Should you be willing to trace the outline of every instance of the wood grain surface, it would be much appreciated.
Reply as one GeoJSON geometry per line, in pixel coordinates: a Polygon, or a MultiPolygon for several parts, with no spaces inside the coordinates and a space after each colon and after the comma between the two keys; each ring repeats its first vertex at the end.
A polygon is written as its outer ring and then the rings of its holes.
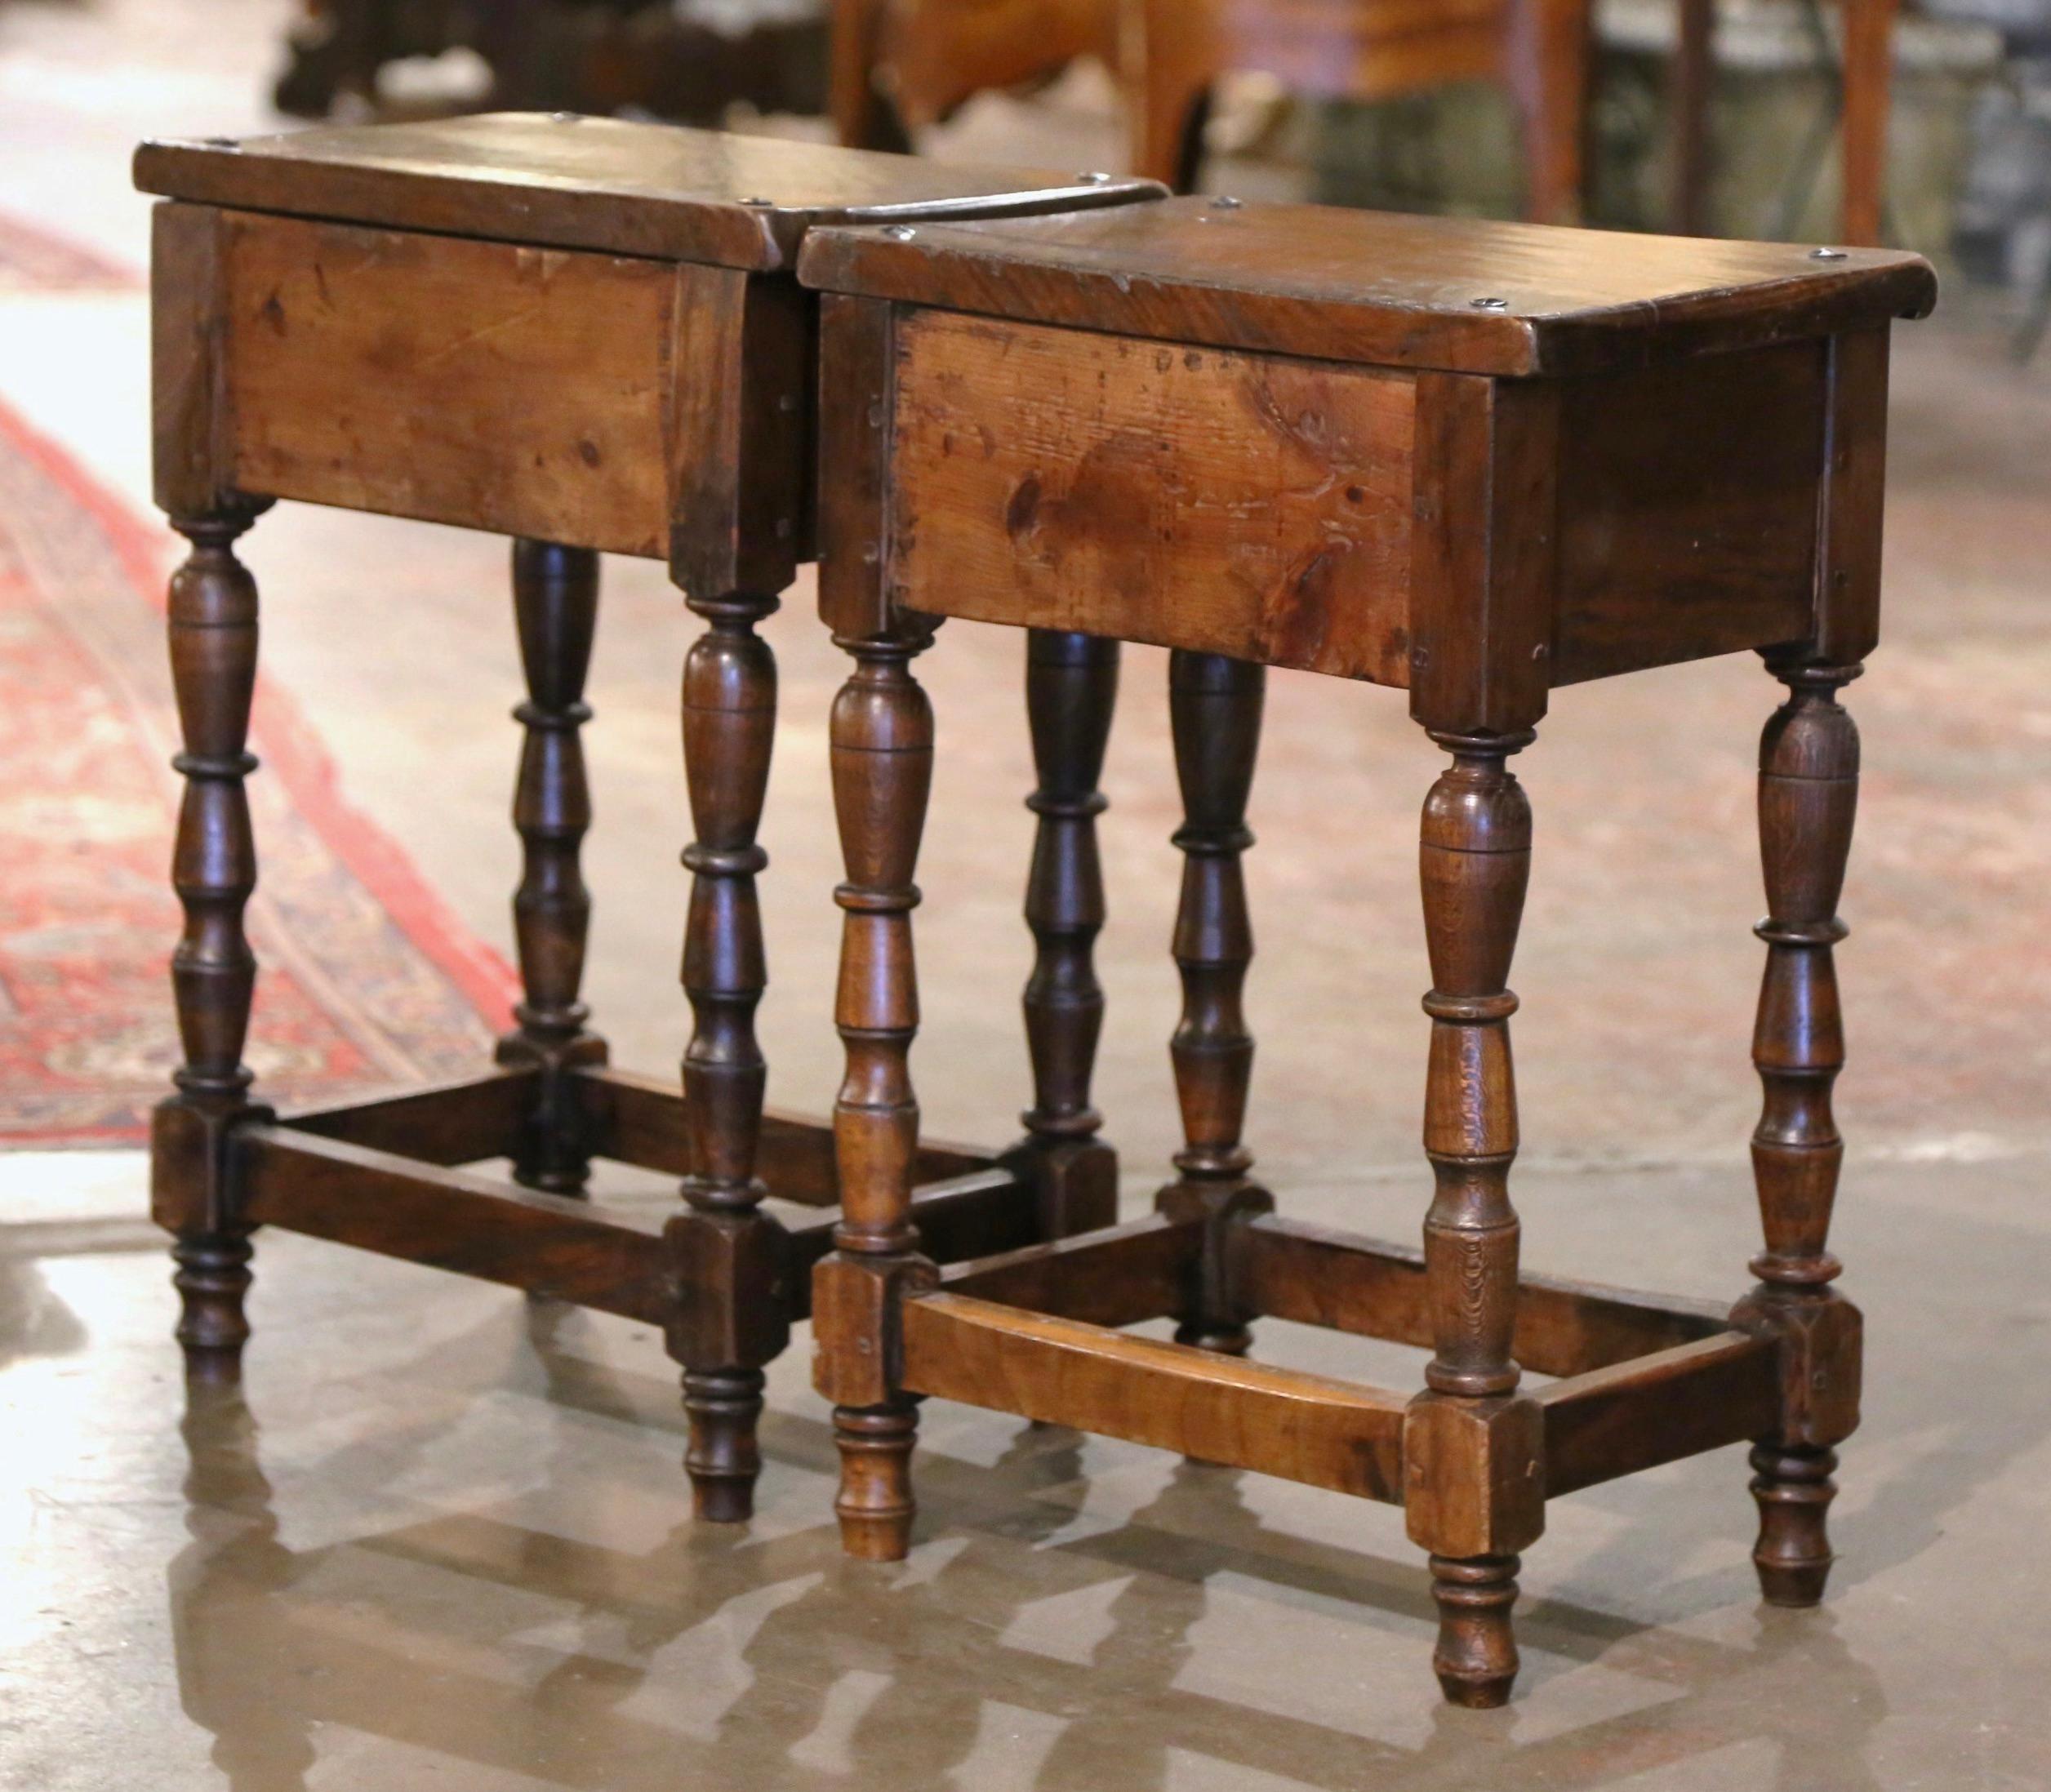
{"type": "Polygon", "coordinates": [[[1174,341],[1372,364],[1506,376],[1580,373],[1808,337],[1929,311],[1935,299],[1934,274],[1919,256],[1859,249],[1819,261],[1803,246],[1631,235],[1479,220],[1399,216],[1285,204],[1220,205],[1194,198],[1068,216],[920,225],[908,235],[827,228],[812,234],[800,260],[800,278],[819,289],[1174,341]]]}
{"type": "Polygon", "coordinates": [[[1097,207],[1155,197],[1163,190],[1152,183],[1065,171],[967,167],[787,140],[568,114],[498,113],[418,122],[315,128],[272,137],[144,143],[135,157],[135,184],[144,191],[215,205],[505,241],[702,262],[763,272],[788,265],[811,225],[1097,207]]]}
{"type": "Polygon", "coordinates": [[[899,327],[894,420],[892,566],[904,575],[899,599],[914,610],[1171,644],[1391,684],[1406,680],[1412,383],[1404,376],[920,312],[899,327]]]}

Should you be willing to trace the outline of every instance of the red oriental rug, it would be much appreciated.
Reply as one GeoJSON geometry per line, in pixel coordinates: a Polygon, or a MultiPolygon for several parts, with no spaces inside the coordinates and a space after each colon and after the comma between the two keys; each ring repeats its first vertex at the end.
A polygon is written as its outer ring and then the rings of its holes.
{"type": "MultiPolygon", "coordinates": [[[[167,878],[179,787],[167,764],[177,737],[158,605],[177,544],[100,487],[57,447],[0,407],[0,1145],[111,1145],[137,1140],[177,1058],[167,967],[181,921],[167,878]]],[[[504,960],[465,932],[388,838],[341,800],[330,762],[287,696],[260,682],[251,743],[264,767],[250,783],[261,874],[248,925],[261,966],[248,1057],[265,1097],[279,1107],[321,1105],[469,1074],[483,1061],[517,987],[504,960]]]]}
{"type": "Polygon", "coordinates": [[[140,275],[83,247],[51,235],[11,216],[0,215],[0,293],[71,291],[105,291],[131,289],[143,283],[140,275]]]}

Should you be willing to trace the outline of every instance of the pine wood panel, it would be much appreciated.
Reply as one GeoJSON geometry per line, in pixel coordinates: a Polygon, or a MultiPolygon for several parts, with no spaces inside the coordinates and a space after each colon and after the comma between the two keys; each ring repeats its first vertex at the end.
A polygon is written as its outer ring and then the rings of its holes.
{"type": "MultiPolygon", "coordinates": [[[[631,260],[434,238],[305,220],[233,214],[225,220],[227,303],[225,380],[232,437],[232,482],[243,490],[649,557],[667,555],[670,515],[665,417],[672,312],[680,284],[743,277],[631,260]]],[[[708,344],[694,379],[723,378],[731,366],[708,344]]]]}
{"type": "Polygon", "coordinates": [[[1184,647],[1388,684],[1406,683],[1413,386],[1404,376],[922,312],[898,327],[891,565],[903,575],[896,595],[914,610],[1184,647]]]}

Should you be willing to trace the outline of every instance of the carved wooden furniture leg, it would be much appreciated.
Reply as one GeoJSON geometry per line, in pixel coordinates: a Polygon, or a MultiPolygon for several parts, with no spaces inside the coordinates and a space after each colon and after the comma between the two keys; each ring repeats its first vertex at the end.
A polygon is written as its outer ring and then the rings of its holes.
{"type": "Polygon", "coordinates": [[[1858,731],[1836,695],[1862,669],[1769,658],[1769,666],[1791,695],[1767,726],[1761,745],[1759,810],[1768,914],[1755,930],[1768,949],[1753,1049],[1766,1099],[1751,1149],[1767,1248],[1751,1265],[1760,1283],[1733,1314],[1733,1323],[1778,1337],[1783,1354],[1783,1407],[1777,1430],[1758,1439],[1751,1457],[1761,1527],[1754,1555],[1765,1599],[1776,1605],[1804,1607],[1820,1602],[1833,1559],[1826,1532],[1838,1444],[1853,1432],[1858,1416],[1862,1321],[1857,1309],[1830,1287],[1841,1270],[1826,1243],[1844,1148],[1832,1114],[1832,1087],[1845,1059],[1833,948],[1847,932],[1837,914],[1853,826],[1859,767],[1858,731]]]}
{"type": "MultiPolygon", "coordinates": [[[[187,918],[176,972],[185,1064],[154,1127],[154,1212],[176,1239],[187,1354],[196,1371],[232,1371],[242,1337],[250,1232],[267,1225],[576,1303],[660,1328],[683,1372],[695,1504],[705,1518],[743,1519],[751,1503],[764,1367],[809,1310],[812,1266],[831,1247],[839,1186],[827,1123],[766,1110],[753,1018],[765,976],[754,879],[775,702],[774,661],[754,629],[816,553],[819,301],[795,278],[795,257],[815,223],[1081,210],[1160,197],[1145,182],[935,164],[609,118],[505,114],[140,146],[136,183],[165,197],[152,219],[154,493],[194,545],[173,589],[171,633],[189,785],[176,874],[187,918]],[[241,785],[256,639],[256,594],[229,545],[262,506],[280,498],[430,522],[512,539],[514,599],[527,690],[515,820],[524,853],[514,911],[523,985],[516,1029],[474,1075],[279,1118],[252,1108],[242,1057],[254,970],[241,918],[256,874],[241,785]],[[709,628],[690,656],[682,707],[696,844],[684,976],[696,1024],[681,1082],[613,1069],[579,1002],[589,904],[578,864],[589,811],[580,741],[602,553],[661,562],[709,628]],[[682,1179],[683,1202],[662,1216],[593,1197],[586,1171],[598,1159],[682,1179]],[[511,1157],[514,1176],[472,1167],[511,1157]]],[[[976,1260],[1034,1242],[1034,1190],[998,1151],[928,1142],[901,1171],[934,1255],[976,1260]]],[[[1079,1225],[1096,1216],[1081,1194],[1064,1201],[1079,1225]]]]}
{"type": "Polygon", "coordinates": [[[1108,806],[1098,787],[1116,699],[1120,645],[1079,634],[1035,629],[1028,635],[1026,696],[1039,785],[1027,804],[1039,819],[1024,911],[1038,950],[1023,998],[1025,1024],[1034,1078],[1034,1104],[1021,1117],[1029,1136],[1009,1160],[1036,1192],[1043,1238],[1069,1237],[1116,1223],[1117,1154],[1099,1137],[1103,1118],[1091,1102],[1091,1086],[1106,1003],[1092,959],[1106,908],[1096,820],[1108,806]]]}
{"type": "MultiPolygon", "coordinates": [[[[1186,198],[1102,217],[814,232],[800,270],[822,309],[822,613],[856,647],[943,617],[1168,647],[1187,862],[1176,945],[1186,1003],[1175,1052],[1188,1144],[1155,1212],[1127,1224],[931,1268],[912,1252],[902,1172],[909,968],[874,936],[901,922],[918,830],[909,769],[840,780],[852,911],[843,1014],[853,1069],[841,1145],[850,1227],[820,1292],[820,1386],[877,1429],[849,1437],[901,1474],[913,1396],[956,1399],[1404,1507],[1408,1534],[1429,1553],[1440,1627],[1433,1664],[1449,1701],[1500,1706],[1513,1689],[1519,1556],[1543,1533],[1546,1500],[1738,1442],[1757,1443],[1769,1594],[1809,1595],[1820,1582],[1828,1452],[1855,1416],[1857,1314],[1828,1292],[1823,1227],[1838,1150],[1826,1099],[1839,1056],[1828,953],[1850,813],[1853,735],[1831,694],[1876,638],[1889,318],[1928,310],[1935,282],[1914,256],[1682,241],[1186,198]],[[1795,695],[1768,733],[1764,793],[1771,957],[1758,1048],[1768,1090],[1759,1176],[1768,1240],[1759,1290],[1737,1309],[1522,1275],[1508,1181],[1518,1145],[1508,989],[1530,866],[1532,815],[1510,767],[1561,687],[1741,651],[1763,651],[1795,695]],[[1404,690],[1413,717],[1452,758],[1423,807],[1419,866],[1432,981],[1423,1143],[1436,1181],[1420,1251],[1287,1219],[1252,1185],[1239,1138],[1251,1049],[1238,1004],[1251,948],[1239,857],[1268,665],[1404,690]],[[1291,1371],[1235,1354],[1263,1315],[1430,1350],[1416,1394],[1291,1371]],[[1172,1344],[1125,1331],[1171,1317],[1172,1344]]],[[[846,1482],[857,1541],[902,1548],[903,1486],[873,1471],[846,1482]]],[[[876,697],[856,715],[916,751],[921,795],[928,740],[876,697]]]]}
{"type": "Polygon", "coordinates": [[[907,626],[891,636],[843,641],[856,666],[834,704],[831,724],[832,777],[848,878],[836,895],[845,915],[836,1020],[846,1049],[847,1074],[834,1110],[842,1210],[834,1256],[821,1265],[813,1292],[821,1393],[833,1401],[842,1475],[836,1506],[844,1549],[865,1560],[896,1560],[907,1554],[914,1509],[910,1473],[917,1414],[897,1376],[899,1306],[906,1292],[932,1284],[933,1266],[920,1255],[910,1205],[919,1120],[908,1062],[919,1021],[910,918],[920,898],[914,880],[932,779],[934,735],[932,707],[909,662],[928,642],[907,626]]]}
{"type": "Polygon", "coordinates": [[[685,1296],[670,1332],[672,1353],[684,1366],[684,1402],[691,1432],[687,1461],[698,1517],[727,1523],[748,1519],[760,1463],[754,1432],[763,1405],[763,1371],[787,1344],[788,1238],[782,1225],[760,1210],[766,1190],[757,1173],[767,1071],[754,1023],[767,978],[756,878],[767,860],[756,838],[767,790],[776,714],[776,669],[772,651],[754,629],[779,607],[775,596],[737,593],[690,605],[710,625],[688,654],[682,696],[686,764],[696,838],[683,856],[694,877],[683,970],[696,1027],[683,1065],[692,1167],[682,1187],[691,1212],[673,1221],[669,1232],[685,1296]]]}
{"type": "Polygon", "coordinates": [[[1518,1003],[1506,986],[1528,882],[1532,838],[1530,806],[1506,760],[1530,737],[1434,736],[1454,757],[1424,805],[1420,869],[1434,986],[1423,1004],[1432,1021],[1424,1137],[1437,1189],[1425,1226],[1425,1260],[1435,1350],[1405,1434],[1410,1536],[1429,1550],[1442,1628],[1433,1664],[1448,1700],[1478,1708],[1506,1703],[1519,1665],[1510,1615],[1516,1597],[1517,1552],[1542,1530],[1541,1415],[1536,1403],[1515,1398],[1521,1372],[1510,1352],[1517,1308],[1519,1225],[1506,1186],[1519,1138],[1508,1021],[1518,1003]],[[1502,1465],[1517,1471],[1504,1486],[1502,1465]]]}
{"type": "Polygon", "coordinates": [[[1186,819],[1172,841],[1186,857],[1173,949],[1183,989],[1183,1011],[1170,1047],[1186,1142],[1174,1160],[1179,1179],[1159,1192],[1156,1209],[1168,1218],[1202,1224],[1207,1238],[1199,1270],[1177,1332],[1178,1341],[1228,1356],[1244,1355],[1251,1344],[1250,1318],[1228,1287],[1226,1227],[1238,1216],[1273,1209],[1272,1198],[1248,1179],[1253,1157],[1241,1142],[1255,1047],[1242,1008],[1242,991],[1254,950],[1243,872],[1243,855],[1254,839],[1244,820],[1260,739],[1266,676],[1265,667],[1220,655],[1178,651],[1170,657],[1171,723],[1186,819]]]}
{"type": "Polygon", "coordinates": [[[181,1312],[176,1332],[189,1376],[202,1380],[233,1380],[249,1332],[243,1302],[251,1282],[251,1226],[239,1211],[228,1143],[234,1126],[260,1114],[251,1101],[251,1074],[242,1063],[257,967],[243,923],[258,874],[245,780],[256,763],[246,749],[259,639],[256,582],[234,554],[234,544],[265,505],[256,502],[172,521],[192,549],[171,581],[168,606],[170,657],[185,749],[173,763],[185,780],[171,870],[185,923],[171,963],[183,1063],[174,1076],[177,1092],[157,1109],[153,1128],[153,1216],[171,1233],[181,1312]]]}
{"type": "Polygon", "coordinates": [[[592,550],[522,539],[511,549],[514,602],[528,697],[514,713],[526,730],[513,813],[523,850],[522,878],[513,903],[523,998],[516,1009],[517,1029],[498,1046],[498,1062],[536,1070],[536,1100],[514,1151],[514,1179],[524,1186],[566,1196],[582,1193],[590,1170],[580,1095],[569,1074],[572,1065],[604,1062],[604,1043],[585,1029],[589,1012],[579,998],[592,907],[580,861],[581,846],[592,820],[581,733],[591,713],[582,697],[596,629],[599,558],[592,550]]]}

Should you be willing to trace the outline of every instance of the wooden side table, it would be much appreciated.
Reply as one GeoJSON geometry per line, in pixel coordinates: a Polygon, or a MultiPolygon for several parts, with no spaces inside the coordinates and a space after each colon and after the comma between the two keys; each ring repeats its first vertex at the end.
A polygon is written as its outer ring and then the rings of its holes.
{"type": "Polygon", "coordinates": [[[1399,1505],[1430,1561],[1443,1625],[1435,1665],[1449,1699],[1490,1706],[1510,1695],[1518,1553],[1542,1533],[1547,1498],[1743,1438],[1753,1440],[1762,1585],[1776,1603],[1810,1604],[1823,1590],[1834,1449],[1857,1421],[1860,1324],[1825,1242],[1842,1151],[1829,1100],[1843,1055],[1831,950],[1857,786],[1857,736],[1837,697],[1875,642],[1889,319],[1929,311],[1934,279],[1917,257],[1180,200],[1093,217],[815,233],[800,276],[825,291],[821,608],[856,668],[834,709],[831,741],[848,872],[840,1010],[849,1074],[836,1117],[843,1218],[814,1287],[818,1386],[838,1407],[845,1546],[884,1559],[907,1548],[916,1398],[939,1394],[1399,1505]],[[1187,865],[1174,948],[1186,1000],[1173,1052],[1188,1142],[1153,1214],[1127,1225],[939,1270],[919,1249],[910,922],[933,724],[910,665],[946,616],[1168,645],[1187,865]],[[1759,801],[1769,913],[1755,1053],[1767,1097],[1753,1147],[1767,1246],[1735,1310],[1519,1275],[1508,978],[1530,863],[1533,817],[1509,758],[1531,742],[1554,687],[1751,649],[1790,693],[1764,733],[1759,801]],[[1424,1144],[1436,1181],[1421,1253],[1279,1218],[1240,1137],[1252,1049],[1238,1001],[1252,945],[1239,870],[1265,669],[1277,665],[1408,689],[1413,715],[1452,758],[1424,804],[1420,865],[1433,988],[1424,1144]],[[1265,1314],[1431,1349],[1416,1397],[1244,1361],[1250,1320],[1265,1314]],[[1177,1345],[1130,1338],[1121,1326],[1177,1318],[1177,1345]]]}
{"type": "MultiPolygon", "coordinates": [[[[802,237],[816,223],[1101,206],[1156,194],[1146,183],[958,168],[812,146],[576,117],[508,116],[142,148],[136,183],[161,195],[153,250],[158,499],[194,549],[171,585],[170,634],[188,780],[173,873],[187,920],[173,968],[185,1064],[154,1127],[153,1212],[174,1236],[186,1363],[198,1375],[233,1374],[243,1343],[252,1229],[274,1225],[659,1323],[684,1372],[690,1472],[701,1515],[735,1520],[750,1510],[763,1375],[807,1306],[806,1267],[826,1247],[830,1218],[790,1231],[761,1206],[765,1195],[830,1208],[837,1183],[824,1127],[763,1109],[766,1069],[752,1028],[766,973],[754,879],[767,861],[756,841],[775,725],[776,665],[757,629],[812,551],[816,305],[790,271],[802,237]],[[264,508],[282,497],[452,523],[513,536],[513,597],[528,688],[514,818],[525,851],[514,911],[524,997],[494,1069],[460,1086],[281,1120],[256,1101],[242,1056],[256,970],[242,925],[257,869],[242,780],[257,634],[257,594],[233,545],[264,508]],[[705,629],[684,668],[683,724],[696,838],[683,979],[696,1021],[680,1087],[614,1071],[578,998],[589,909],[578,857],[590,815],[580,740],[601,550],[664,559],[705,629]],[[686,1209],[662,1225],[582,1198],[594,1157],[681,1174],[686,1209]],[[453,1167],[509,1154],[516,1187],[453,1167]]],[[[922,1213],[943,1255],[1060,1233],[1113,1210],[1110,1154],[1039,1133],[1012,1154],[930,1146],[918,1156],[922,1213]]]]}

